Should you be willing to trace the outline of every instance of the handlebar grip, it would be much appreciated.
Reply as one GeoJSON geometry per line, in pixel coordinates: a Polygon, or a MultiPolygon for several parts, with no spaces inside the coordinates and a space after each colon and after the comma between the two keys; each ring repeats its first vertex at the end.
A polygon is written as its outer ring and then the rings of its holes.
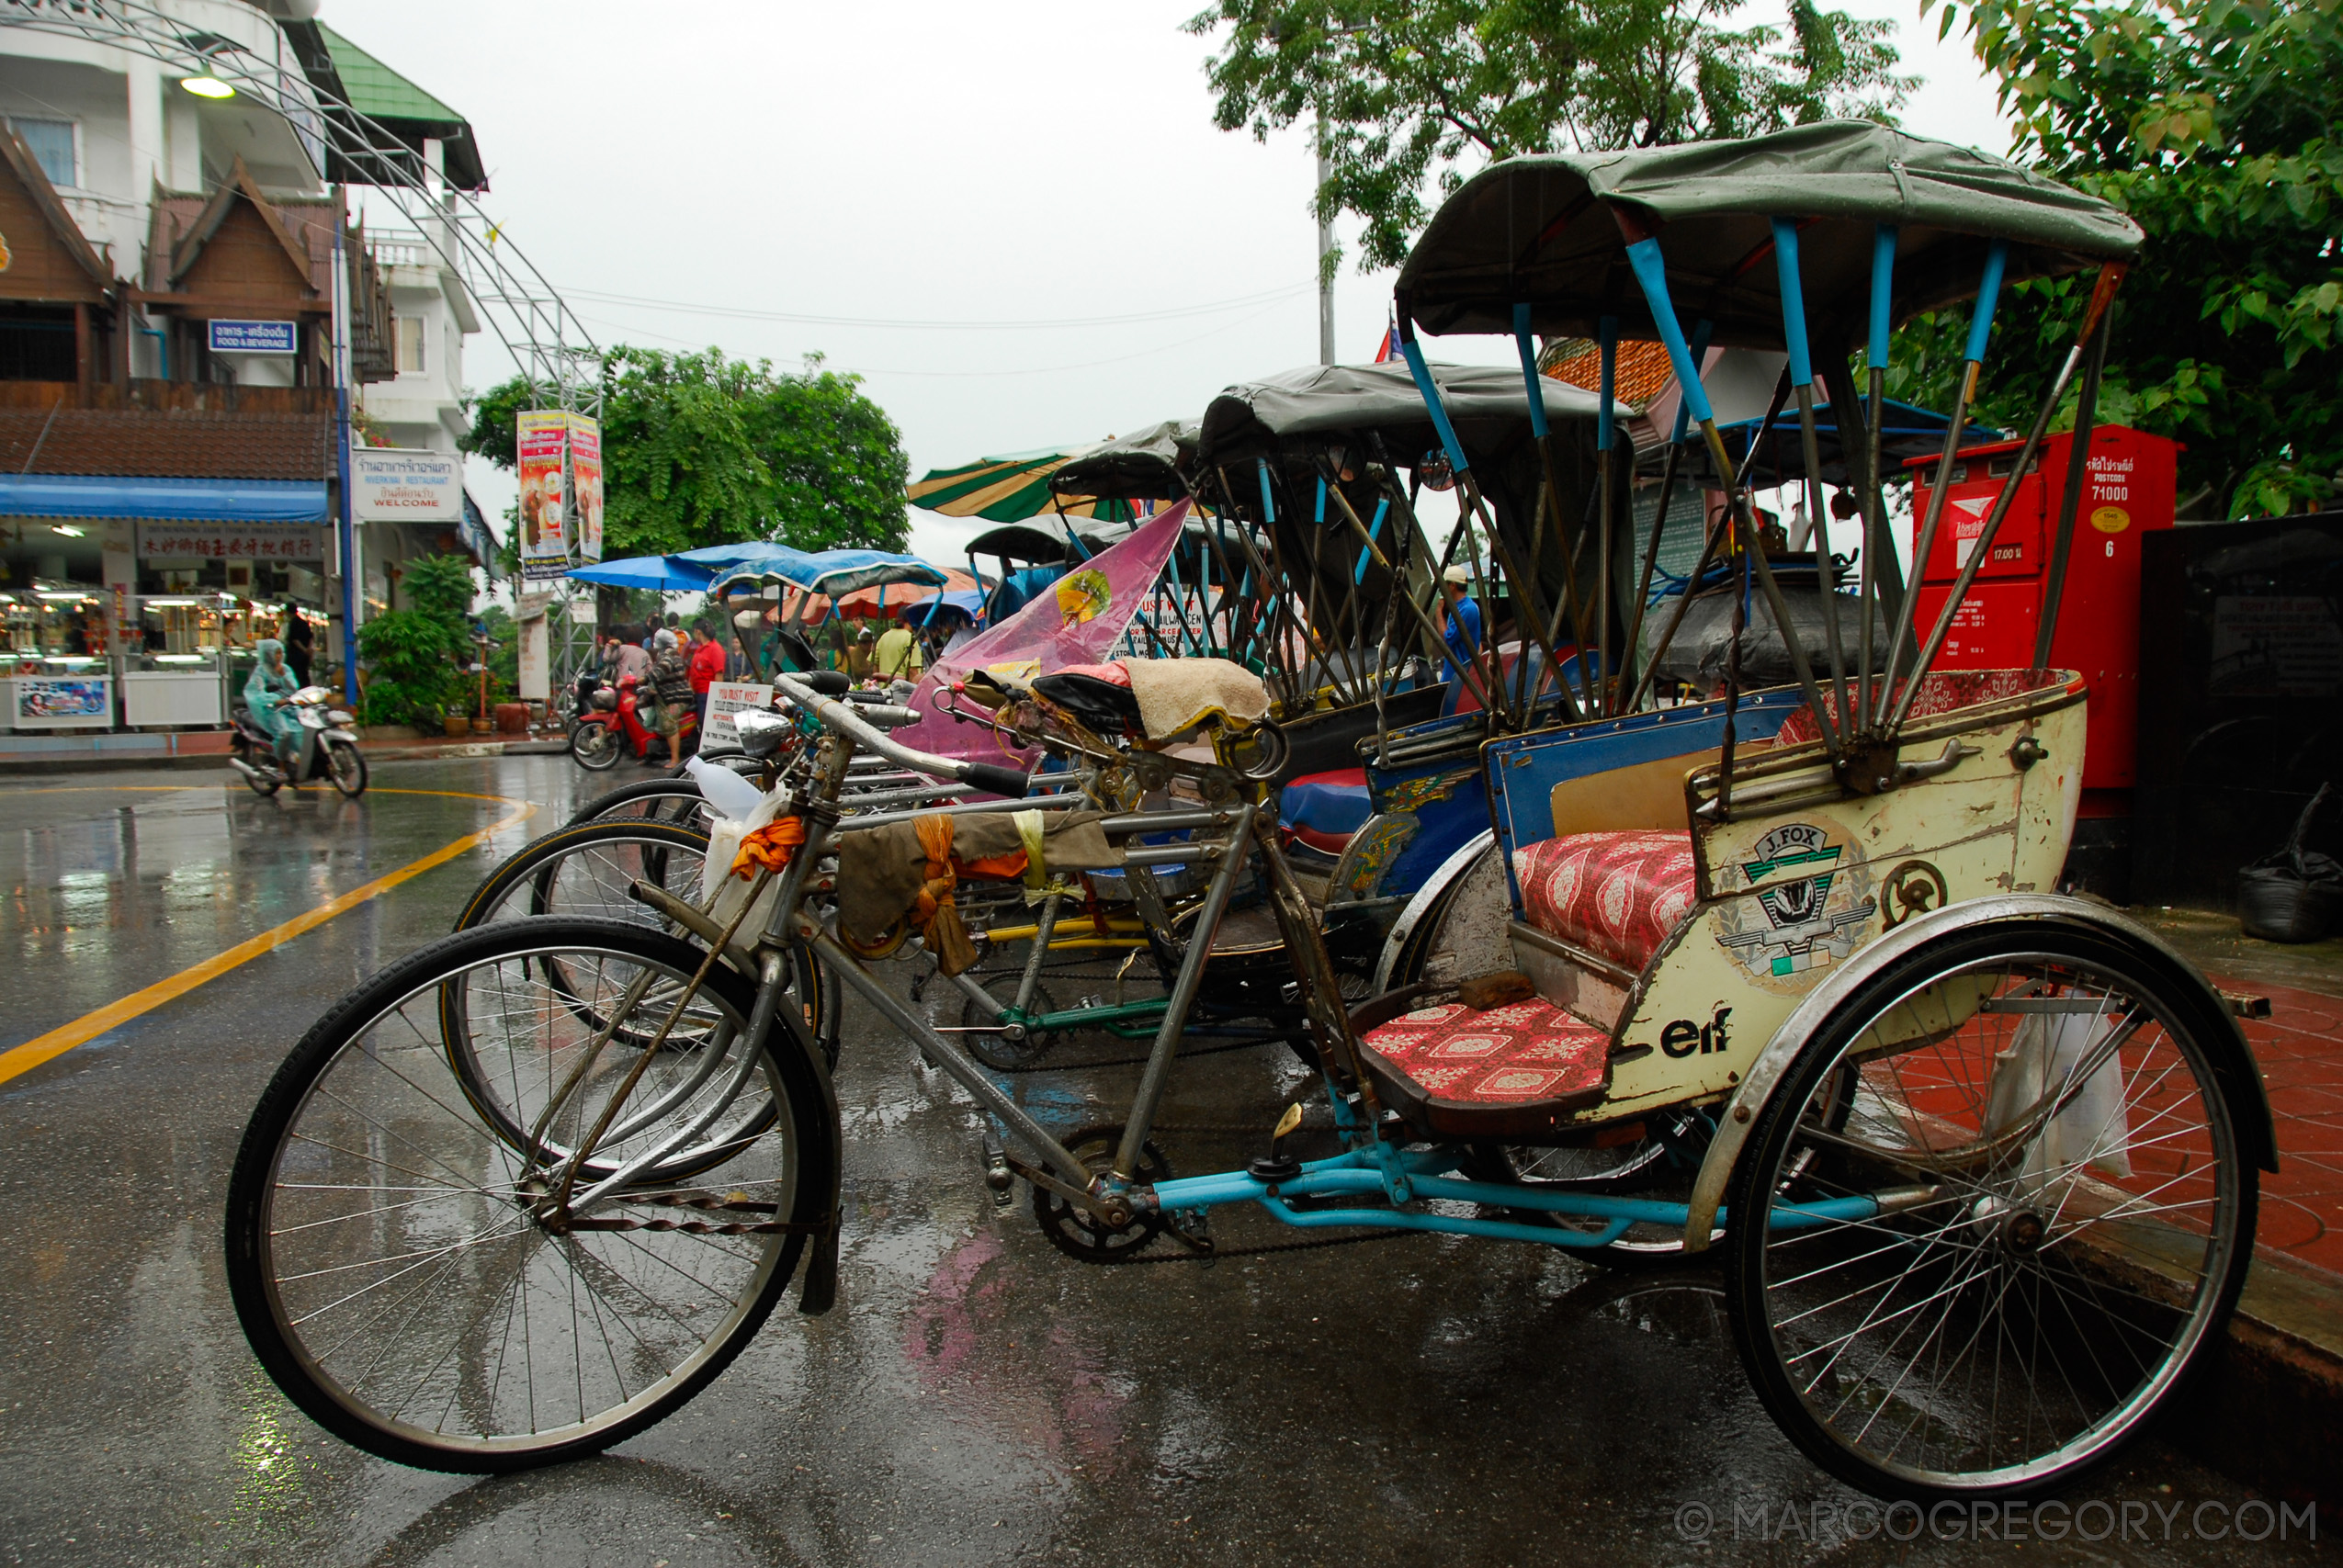
{"type": "Polygon", "coordinates": [[[1028,794],[1032,778],[1027,773],[998,765],[979,762],[968,762],[956,769],[956,776],[963,782],[982,792],[1010,798],[1023,798],[1028,794]]]}
{"type": "Polygon", "coordinates": [[[842,696],[852,691],[853,680],[846,672],[835,671],[812,671],[793,676],[817,694],[832,697],[842,696]]]}

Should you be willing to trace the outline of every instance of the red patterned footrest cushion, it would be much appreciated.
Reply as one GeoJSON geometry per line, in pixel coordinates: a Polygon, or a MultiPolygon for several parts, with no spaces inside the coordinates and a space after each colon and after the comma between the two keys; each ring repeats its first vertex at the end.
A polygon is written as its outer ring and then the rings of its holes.
{"type": "Polygon", "coordinates": [[[1514,870],[1522,893],[1529,925],[1638,974],[1696,902],[1695,874],[1690,835],[1674,831],[1630,830],[1575,835],[1535,842],[1515,851],[1514,870]]]}
{"type": "Polygon", "coordinates": [[[1425,1008],[1390,1020],[1364,1034],[1364,1043],[1432,1099],[1459,1103],[1508,1104],[1561,1099],[1602,1089],[1605,1083],[1609,1034],[1541,998],[1479,1012],[1457,1002],[1425,1008]]]}

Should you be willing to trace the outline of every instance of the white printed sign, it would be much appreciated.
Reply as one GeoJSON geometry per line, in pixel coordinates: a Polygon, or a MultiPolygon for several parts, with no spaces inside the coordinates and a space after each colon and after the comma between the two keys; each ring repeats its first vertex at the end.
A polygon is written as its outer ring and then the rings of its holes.
{"type": "Polygon", "coordinates": [[[350,454],[352,502],[356,519],[364,522],[409,522],[460,525],[463,516],[461,459],[456,456],[424,450],[354,446],[350,454]]]}
{"type": "Polygon", "coordinates": [[[232,560],[316,561],[322,558],[323,529],[310,526],[160,522],[148,521],[138,524],[138,554],[143,559],[198,558],[232,560]]]}
{"type": "Polygon", "coordinates": [[[773,685],[741,682],[717,682],[710,684],[707,719],[702,741],[704,745],[738,746],[739,738],[731,718],[734,714],[750,709],[765,709],[771,707],[774,691],[773,685]]]}

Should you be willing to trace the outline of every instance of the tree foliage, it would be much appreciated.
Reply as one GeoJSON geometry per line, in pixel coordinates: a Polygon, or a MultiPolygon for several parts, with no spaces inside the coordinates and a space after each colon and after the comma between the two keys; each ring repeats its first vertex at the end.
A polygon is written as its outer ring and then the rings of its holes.
{"type": "MultiPolygon", "coordinates": [[[[808,355],[802,374],[775,373],[769,362],[730,359],[718,349],[682,354],[619,345],[605,357],[603,425],[606,552],[614,557],[674,552],[720,543],[769,538],[812,550],[854,546],[900,550],[907,539],[905,505],[908,463],[892,420],[860,390],[860,378],[824,370],[819,355],[808,355]]],[[[475,399],[465,447],[509,469],[515,463],[515,415],[531,406],[529,388],[515,378],[475,399]]]]}
{"type": "Polygon", "coordinates": [[[460,704],[466,689],[463,669],[475,656],[467,621],[474,589],[470,560],[460,556],[430,556],[404,564],[399,584],[408,605],[369,619],[358,630],[359,651],[367,665],[361,716],[367,724],[409,724],[426,730],[438,728],[445,710],[460,704]]]}
{"type": "MultiPolygon", "coordinates": [[[[2206,510],[2235,516],[2287,512],[2336,495],[2343,465],[2343,349],[2336,336],[2343,301],[2343,152],[2332,140],[2343,118],[2343,0],[2131,0],[2106,6],[1964,0],[1945,6],[1941,29],[1964,25],[2019,122],[2019,157],[2127,209],[2149,237],[2121,293],[2099,417],[2183,440],[2181,489],[2206,510]]],[[[2072,277],[2014,289],[1998,319],[1984,418],[2022,425],[2071,340],[2089,281],[2072,277]]],[[[1966,318],[1918,321],[1902,336],[1892,378],[1924,402],[1948,396],[1966,318]]]]}
{"type": "Polygon", "coordinates": [[[1545,151],[1655,145],[1707,137],[1745,135],[1832,117],[1888,118],[1916,82],[1896,73],[1890,25],[1817,9],[1811,0],[1790,0],[1788,28],[1725,26],[1742,0],[1224,0],[1188,21],[1188,31],[1219,38],[1208,69],[1220,129],[1248,130],[1258,139],[1323,113],[1330,175],[1315,197],[1321,215],[1350,211],[1363,220],[1362,269],[1398,265],[1437,200],[1486,161],[1545,151]]]}

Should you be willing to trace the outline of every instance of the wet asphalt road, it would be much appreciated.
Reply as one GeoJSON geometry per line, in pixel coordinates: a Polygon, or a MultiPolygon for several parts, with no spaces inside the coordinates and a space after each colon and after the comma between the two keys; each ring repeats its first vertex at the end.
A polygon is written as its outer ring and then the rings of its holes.
{"type": "MultiPolygon", "coordinates": [[[[222,1187],[246,1113],[288,1045],[353,982],[436,936],[494,860],[632,772],[589,780],[560,757],[378,765],[375,791],[356,804],[317,792],[264,802],[206,773],[51,776],[0,782],[0,871],[9,964],[2,1050],[184,969],[507,815],[511,800],[539,803],[532,820],[1,1088],[0,1562],[86,1563],[685,1565],[1017,1562],[1460,1563],[1807,1562],[1823,1547],[1847,1561],[2266,1562],[2332,1555],[2332,1547],[2184,1540],[2194,1504],[2244,1502],[2238,1486],[2152,1443],[2069,1498],[2132,1507],[2132,1541],[1850,1541],[1836,1512],[1856,1502],[1777,1436],[1733,1357],[1714,1279],[1696,1272],[1612,1273],[1556,1252],[1432,1236],[1198,1264],[1084,1269],[1045,1243],[1024,1203],[997,1212],[981,1181],[973,1111],[855,1002],[839,1084],[847,1119],[847,1224],[842,1306],[822,1320],[778,1312],[759,1340],[694,1405],[599,1461],[488,1482],[393,1468],[327,1438],[276,1394],[241,1340],[219,1264],[222,1187]]],[[[1264,1133],[1304,1075],[1264,1048],[1183,1064],[1160,1141],[1183,1175],[1240,1162],[1264,1133]]],[[[1132,1067],[1016,1079],[1036,1112],[1064,1128],[1115,1119],[1132,1067]]],[[[1220,1224],[1223,1247],[1277,1239],[1242,1214],[1220,1224]]]]}

